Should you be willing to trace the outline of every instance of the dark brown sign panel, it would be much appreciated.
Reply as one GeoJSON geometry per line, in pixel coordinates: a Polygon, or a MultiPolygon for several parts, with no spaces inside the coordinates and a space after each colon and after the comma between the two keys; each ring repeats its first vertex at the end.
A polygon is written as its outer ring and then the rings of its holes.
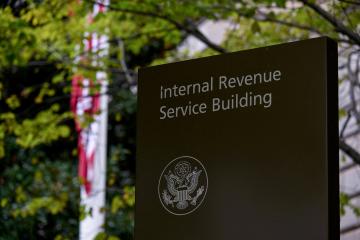
{"type": "Polygon", "coordinates": [[[227,239],[262,240],[266,239],[281,240],[339,240],[338,176],[337,47],[333,40],[323,37],[314,39],[233,53],[141,69],[139,73],[138,98],[138,115],[135,236],[136,240],[212,240],[227,239]]]}

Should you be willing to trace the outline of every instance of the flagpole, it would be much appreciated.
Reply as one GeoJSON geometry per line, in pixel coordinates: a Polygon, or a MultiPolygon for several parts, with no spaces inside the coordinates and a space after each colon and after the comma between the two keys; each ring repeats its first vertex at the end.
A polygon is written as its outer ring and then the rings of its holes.
{"type": "Polygon", "coordinates": [[[93,240],[99,233],[104,231],[105,215],[104,207],[105,209],[106,189],[106,163],[107,135],[108,107],[107,85],[107,81],[103,78],[106,74],[102,72],[97,72],[97,79],[104,79],[102,84],[100,98],[100,113],[97,118],[98,124],[98,136],[94,159],[94,167],[93,165],[94,177],[92,183],[91,193],[90,194],[86,192],[84,187],[81,187],[80,193],[81,195],[81,205],[84,209],[86,214],[84,219],[80,221],[79,232],[79,240],[93,240]]]}
{"type": "MultiPolygon", "coordinates": [[[[104,231],[105,217],[106,183],[107,142],[108,103],[108,97],[107,92],[108,87],[107,74],[103,71],[98,71],[93,82],[100,85],[100,91],[93,103],[92,109],[99,109],[101,113],[96,113],[94,120],[83,132],[87,130],[86,137],[89,141],[85,145],[85,153],[91,154],[92,147],[95,149],[94,152],[93,162],[88,163],[86,172],[87,176],[86,182],[87,180],[91,188],[87,188],[82,184],[80,191],[80,205],[85,211],[85,218],[80,221],[79,228],[79,240],[93,240],[100,233],[104,231]]],[[[96,33],[91,33],[87,43],[87,49],[92,52],[97,53],[100,57],[106,55],[108,50],[108,38],[104,35],[99,35],[96,33]]],[[[99,13],[106,11],[104,6],[108,5],[108,0],[98,1],[104,5],[96,3],[95,2],[93,11],[90,17],[90,24],[91,24],[93,17],[99,13]]],[[[96,58],[91,60],[94,66],[105,67],[96,58]]],[[[88,155],[87,161],[90,159],[88,155]]]]}

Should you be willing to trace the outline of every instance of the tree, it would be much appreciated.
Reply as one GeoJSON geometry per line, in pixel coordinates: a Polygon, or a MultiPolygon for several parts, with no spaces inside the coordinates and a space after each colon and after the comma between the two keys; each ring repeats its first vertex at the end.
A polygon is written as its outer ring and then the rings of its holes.
{"type": "MultiPolygon", "coordinates": [[[[355,133],[359,131],[360,118],[358,96],[359,86],[359,64],[353,67],[354,62],[359,61],[360,37],[358,31],[360,19],[360,4],[356,1],[331,1],[239,0],[200,0],[196,1],[182,0],[155,0],[111,1],[108,12],[97,16],[91,25],[86,22],[92,6],[101,2],[92,0],[76,1],[37,0],[17,1],[8,0],[1,3],[0,16],[0,155],[1,159],[0,176],[0,217],[2,224],[0,228],[0,239],[71,239],[77,237],[78,221],[86,214],[79,205],[79,180],[76,174],[76,137],[72,115],[69,108],[70,82],[75,68],[85,76],[93,76],[98,69],[85,61],[77,61],[85,53],[82,42],[87,32],[95,32],[109,36],[110,49],[109,56],[104,57],[96,56],[109,76],[109,94],[112,99],[109,106],[108,187],[106,213],[106,232],[98,238],[117,236],[123,239],[132,239],[134,197],[136,90],[137,68],[145,66],[196,57],[206,56],[306,38],[319,35],[327,35],[338,41],[340,47],[339,70],[341,74],[340,84],[348,84],[349,103],[343,106],[338,114],[346,120],[340,135],[340,150],[356,163],[360,164],[359,151],[348,142],[353,133],[348,130],[349,122],[355,118],[355,133]],[[228,20],[234,28],[229,29],[222,44],[217,44],[199,30],[199,26],[203,21],[228,20]],[[208,47],[194,56],[178,51],[178,47],[187,36],[194,36],[208,47]]],[[[342,194],[342,207],[349,204],[348,195],[342,194]]]]}

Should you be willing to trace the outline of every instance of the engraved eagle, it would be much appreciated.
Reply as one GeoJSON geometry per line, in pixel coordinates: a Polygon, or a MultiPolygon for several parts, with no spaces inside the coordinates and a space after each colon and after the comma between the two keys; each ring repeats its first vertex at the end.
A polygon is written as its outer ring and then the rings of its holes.
{"type": "Polygon", "coordinates": [[[203,194],[204,190],[204,186],[198,187],[198,181],[201,174],[203,170],[198,170],[196,166],[192,171],[191,166],[188,162],[182,161],[177,164],[174,169],[174,174],[170,169],[167,174],[163,175],[166,181],[167,190],[166,188],[162,193],[162,198],[165,204],[174,207],[174,203],[176,203],[176,208],[180,209],[184,209],[188,207],[188,200],[194,207],[197,203],[197,199],[203,194]],[[196,194],[193,197],[192,195],[197,188],[196,194]]]}

